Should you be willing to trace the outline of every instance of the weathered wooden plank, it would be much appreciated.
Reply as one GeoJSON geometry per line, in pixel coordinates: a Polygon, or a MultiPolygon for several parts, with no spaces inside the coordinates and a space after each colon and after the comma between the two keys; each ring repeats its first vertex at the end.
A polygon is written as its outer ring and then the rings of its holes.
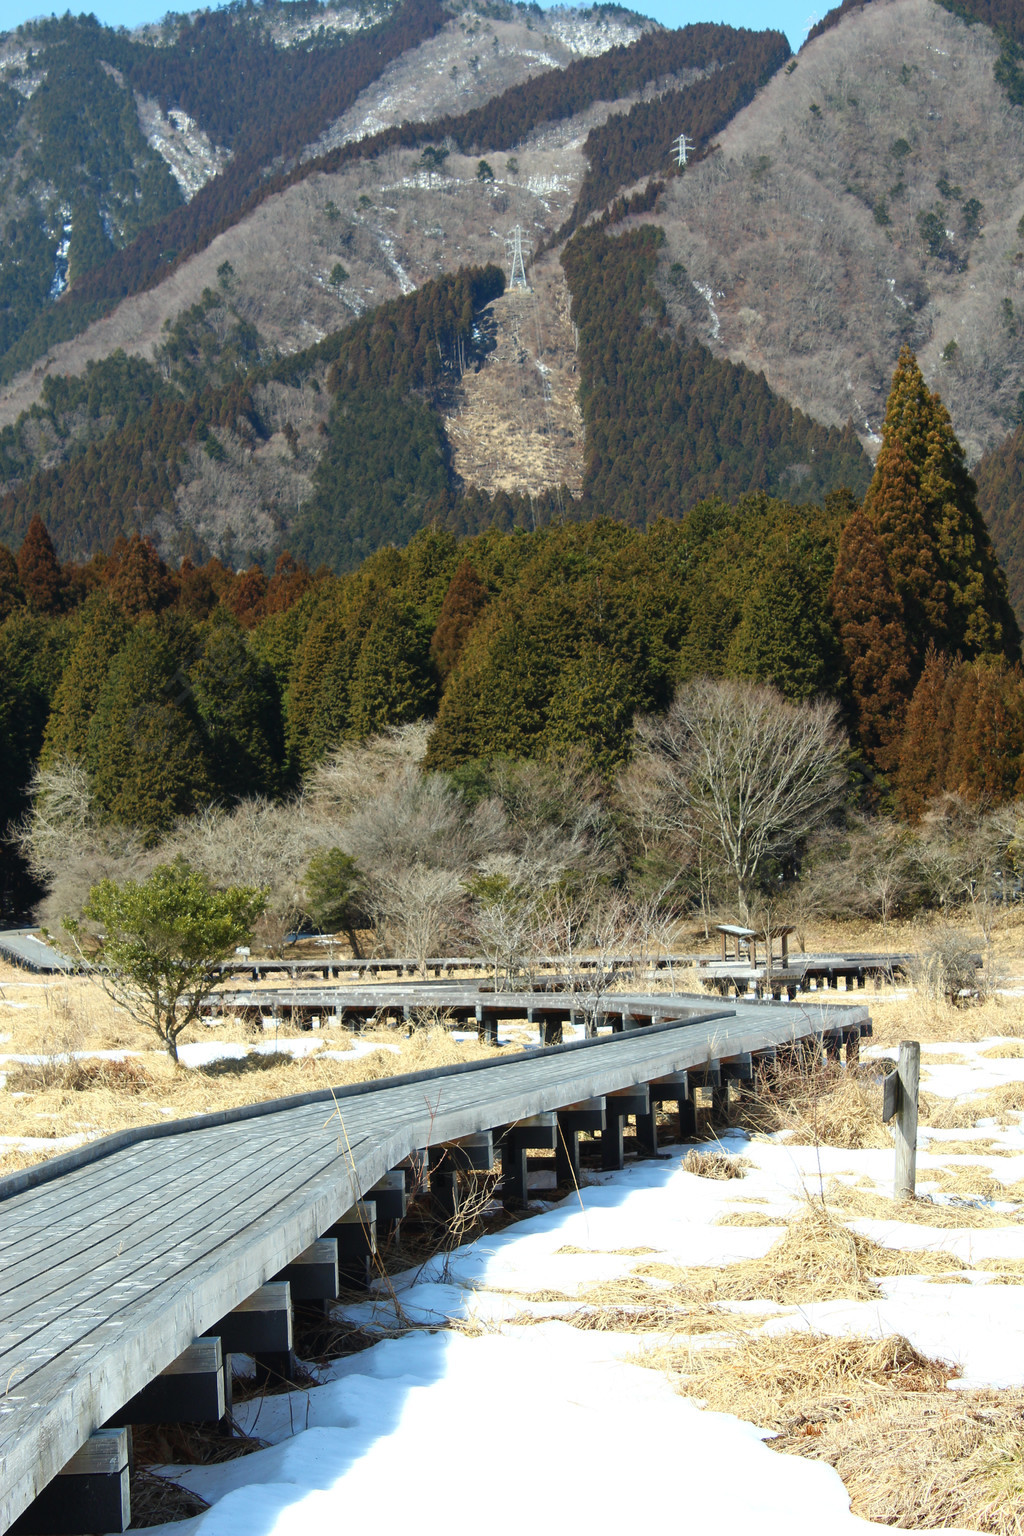
{"type": "Polygon", "coordinates": [[[250,1171],[258,1179],[276,1176],[278,1163],[285,1171],[295,1155],[294,1138],[288,1129],[278,1126],[276,1135],[250,1148],[245,1156],[230,1159],[222,1166],[211,1169],[209,1151],[178,1177],[172,1168],[155,1171],[156,1186],[140,1192],[126,1204],[122,1191],[116,1205],[93,1209],[91,1202],[79,1211],[77,1228],[66,1228],[46,1246],[33,1246],[23,1263],[9,1262],[3,1272],[3,1294],[0,1298],[0,1328],[10,1319],[18,1295],[37,1275],[49,1281],[55,1264],[67,1264],[82,1270],[88,1269],[112,1233],[116,1236],[119,1254],[129,1254],[130,1235],[137,1227],[146,1230],[174,1230],[182,1212],[194,1210],[197,1182],[202,1185],[204,1204],[212,1216],[225,1195],[233,1208],[241,1200],[250,1171]],[[132,1224],[125,1226],[126,1208],[132,1212],[132,1224]]]}

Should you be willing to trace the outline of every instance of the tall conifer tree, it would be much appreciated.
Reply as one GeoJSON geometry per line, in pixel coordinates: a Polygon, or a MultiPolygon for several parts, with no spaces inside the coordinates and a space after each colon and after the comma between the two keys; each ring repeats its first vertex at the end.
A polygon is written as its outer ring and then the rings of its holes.
{"type": "Polygon", "coordinates": [[[379,602],[376,614],[363,640],[352,678],[351,697],[352,728],[361,736],[372,734],[389,726],[405,724],[429,716],[436,706],[437,686],[429,655],[429,640],[413,606],[385,595],[379,602]]]}
{"type": "Polygon", "coordinates": [[[26,601],[31,609],[38,613],[52,615],[60,611],[62,604],[62,584],[60,567],[47,529],[38,513],[33,515],[17,558],[19,579],[26,601]]]}
{"type": "Polygon", "coordinates": [[[951,665],[946,656],[931,646],[926,654],[922,671],[907,709],[904,731],[899,747],[898,794],[901,807],[906,815],[914,819],[922,814],[929,799],[943,787],[949,743],[949,714],[951,665]]]}
{"type": "Polygon", "coordinates": [[[23,596],[20,585],[17,564],[10,550],[4,545],[0,545],[0,624],[4,621],[9,614],[22,600],[23,596]]]}
{"type": "Polygon", "coordinates": [[[42,757],[44,765],[62,757],[69,757],[89,767],[88,748],[90,723],[112,662],[128,638],[130,626],[121,608],[102,592],[89,599],[82,614],[83,623],[77,640],[62,673],[46,728],[42,757]]]}
{"type": "Polygon", "coordinates": [[[151,623],[138,624],[110,669],[91,721],[87,752],[93,765],[92,784],[99,811],[111,821],[137,827],[152,838],[169,828],[178,817],[191,813],[210,796],[211,786],[204,735],[196,710],[194,698],[171,646],[151,623]]]}
{"type": "Polygon", "coordinates": [[[445,596],[438,621],[431,642],[431,653],[438,668],[442,681],[447,679],[457,663],[468,638],[488,600],[487,589],[468,559],[463,559],[455,571],[445,596]]]}
{"type": "Polygon", "coordinates": [[[843,530],[829,596],[848,675],[856,734],[868,758],[884,772],[894,768],[911,686],[911,657],[902,604],[894,589],[881,541],[870,517],[860,508],[853,510],[843,530]]]}
{"type": "Polygon", "coordinates": [[[294,768],[306,771],[350,732],[352,673],[359,650],[348,635],[343,617],[338,608],[332,608],[309,626],[295,660],[287,691],[287,737],[289,758],[294,768]]]}
{"type": "Polygon", "coordinates": [[[883,443],[864,505],[878,531],[897,593],[903,602],[908,633],[920,662],[930,642],[950,654],[1019,656],[1021,635],[1007,597],[1006,584],[977,505],[977,489],[966,468],[965,456],[940,397],[928,390],[913,352],[904,346],[894,374],[882,433],[883,443]]]}

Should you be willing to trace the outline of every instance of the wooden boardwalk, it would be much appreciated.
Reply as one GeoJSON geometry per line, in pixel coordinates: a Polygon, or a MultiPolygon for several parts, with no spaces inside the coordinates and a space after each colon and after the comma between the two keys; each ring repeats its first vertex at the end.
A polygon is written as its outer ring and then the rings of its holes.
{"type": "MultiPolygon", "coordinates": [[[[426,958],[422,963],[411,957],[376,956],[363,958],[325,955],[319,956],[266,958],[239,955],[222,962],[215,969],[223,978],[248,975],[254,982],[273,975],[287,975],[294,979],[317,975],[326,980],[350,977],[375,979],[384,976],[399,979],[419,974],[440,979],[459,975],[485,975],[493,969],[493,962],[482,956],[436,956],[426,958]]],[[[611,974],[636,967],[655,972],[683,968],[695,963],[699,957],[689,954],[655,955],[638,962],[637,955],[620,954],[600,957],[553,955],[531,959],[529,968],[536,975],[571,972],[582,974],[599,970],[611,974]]]]}
{"type": "Polygon", "coordinates": [[[220,990],[210,995],[204,1010],[208,1015],[229,1013],[272,1024],[277,1020],[305,1024],[319,1019],[321,1027],[342,1026],[356,1027],[377,1017],[412,1022],[424,1016],[443,1014],[448,1022],[478,1027],[481,1036],[496,1043],[498,1022],[515,1019],[539,1026],[542,1044],[561,1043],[561,1026],[574,1022],[586,1024],[588,1035],[609,1028],[613,1031],[706,1013],[711,1005],[709,999],[667,994],[613,993],[560,990],[537,992],[485,991],[479,983],[425,982],[337,986],[220,990]]]}
{"type": "Polygon", "coordinates": [[[734,1063],[737,1075],[749,1074],[750,1061],[812,1038],[851,1054],[871,1025],[864,1007],[709,1006],[707,998],[646,998],[648,1018],[671,1006],[687,1017],[568,1045],[323,1092],[118,1134],[0,1181],[0,1533],[16,1519],[112,1417],[205,1333],[230,1334],[227,1317],[354,1208],[361,1197],[414,1152],[486,1131],[505,1131],[513,1139],[532,1117],[582,1104],[614,1104],[614,1096],[662,1080],[661,1099],[683,1101],[693,1083],[722,1082],[734,1063]]]}

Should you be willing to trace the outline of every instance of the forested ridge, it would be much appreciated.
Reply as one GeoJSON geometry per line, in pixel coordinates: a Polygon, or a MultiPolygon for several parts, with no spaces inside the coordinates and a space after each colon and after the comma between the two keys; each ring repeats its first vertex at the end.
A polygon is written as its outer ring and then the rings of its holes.
{"type": "MultiPolygon", "coordinates": [[[[253,448],[268,435],[253,394],[261,378],[299,383],[318,374],[332,397],[312,494],[280,539],[314,565],[348,570],[382,544],[405,541],[431,519],[462,533],[537,517],[537,507],[466,492],[453,473],[437,402],[463,368],[480,365],[486,348],[474,318],[504,287],[498,268],[466,269],[385,305],[302,353],[246,372],[244,346],[222,385],[189,390],[191,349],[202,344],[201,305],[194,326],[186,314],[173,329],[163,355],[168,378],[149,365],[114,356],[76,381],[50,383],[30,422],[37,435],[76,406],[105,413],[113,428],[94,442],[84,430],[66,462],[30,475],[0,498],[0,537],[17,545],[35,514],[44,518],[62,558],[84,558],[116,537],[174,523],[182,468],[192,444],[218,454],[218,431],[229,431],[253,448]]],[[[574,235],[563,253],[580,339],[581,397],[587,433],[586,470],[581,500],[556,495],[539,515],[612,516],[641,527],[659,516],[674,517],[707,495],[734,497],[759,489],[814,502],[843,483],[860,495],[867,484],[869,466],[854,434],[814,423],[773,394],[761,376],[713,357],[705,348],[671,332],[653,278],[661,237],[654,225],[613,235],[614,223],[655,207],[657,184],[574,235]]],[[[0,435],[0,456],[16,470],[20,433],[0,435]]],[[[207,551],[183,528],[176,551],[201,560],[207,551]]]]}
{"type": "MultiPolygon", "coordinates": [[[[128,295],[150,287],[273,194],[313,174],[379,155],[383,150],[449,141],[469,154],[513,146],[541,124],[563,120],[601,100],[616,100],[684,70],[727,67],[724,83],[709,82],[695,102],[695,118],[714,132],[753,92],[766,70],[784,61],[789,49],[780,33],[756,33],[708,24],[648,32],[631,45],[620,45],[512,87],[471,112],[401,125],[345,144],[321,156],[295,161],[299,151],[348,108],[389,63],[439,30],[446,18],[438,0],[408,0],[384,21],[339,43],[315,38],[301,48],[278,49],[259,32],[233,24],[230,11],[195,17],[167,49],[151,49],[96,26],[83,34],[82,49],[97,70],[113,62],[136,87],[193,113],[215,138],[234,145],[232,161],[188,203],[147,221],[121,249],[99,249],[58,303],[45,303],[52,272],[52,245],[33,243],[32,220],[25,221],[22,237],[31,245],[20,265],[33,275],[31,299],[0,353],[0,380],[9,379],[48,347],[70,337],[128,295]],[[212,83],[223,77],[234,82],[221,101],[212,83]]],[[[592,145],[602,187],[627,170],[613,136],[607,146],[616,164],[601,169],[604,141],[592,145]]],[[[77,24],[66,17],[44,33],[51,49],[69,49],[77,24]]],[[[181,202],[165,167],[159,162],[172,202],[181,202]]]]}
{"type": "MultiPolygon", "coordinates": [[[[691,163],[706,153],[712,138],[753,98],[757,91],[786,61],[791,53],[785,35],[776,31],[750,32],[742,28],[721,44],[708,50],[714,66],[709,76],[635,105],[626,113],[615,113],[601,126],[590,131],[583,147],[588,163],[575,210],[562,238],[591,214],[604,206],[620,188],[653,173],[665,174],[665,148],[683,128],[694,146],[691,163]]],[[[678,167],[669,166],[669,174],[678,172],[678,167]]]]}
{"type": "Polygon", "coordinates": [[[753,490],[783,490],[815,501],[840,484],[862,494],[870,469],[853,429],[823,428],[773,394],[762,376],[714,357],[705,347],[670,332],[664,303],[653,282],[663,232],[651,224],[616,235],[599,223],[582,229],[565,248],[562,259],[573,297],[573,317],[579,329],[582,405],[587,434],[584,503],[596,511],[642,525],[657,516],[669,516],[711,494],[732,497],[753,490]]]}

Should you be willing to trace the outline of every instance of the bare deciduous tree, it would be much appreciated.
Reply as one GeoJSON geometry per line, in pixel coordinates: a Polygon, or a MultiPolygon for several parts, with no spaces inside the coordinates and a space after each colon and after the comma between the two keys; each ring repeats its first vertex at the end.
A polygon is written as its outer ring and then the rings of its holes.
{"type": "Polygon", "coordinates": [[[426,974],[426,961],[450,945],[461,929],[466,903],[466,894],[461,877],[451,870],[416,863],[401,865],[375,872],[369,883],[368,906],[378,928],[384,935],[390,952],[415,959],[421,974],[426,974]]]}
{"type": "Polygon", "coordinates": [[[792,704],[771,688],[742,682],[703,680],[681,687],[666,716],[641,719],[637,732],[657,798],[656,813],[664,827],[691,840],[706,838],[731,880],[741,915],[746,919],[753,890],[770,862],[793,854],[801,840],[819,828],[841,804],[846,781],[844,762],[847,744],[839,725],[837,707],[830,703],[792,704]]]}
{"type": "Polygon", "coordinates": [[[60,759],[36,771],[31,785],[32,807],[16,829],[13,838],[34,875],[49,888],[38,909],[38,919],[46,926],[57,927],[65,917],[79,918],[93,885],[104,879],[116,880],[148,874],[157,861],[156,851],[145,849],[138,834],[131,828],[99,823],[84,768],[70,759],[60,759]]]}

